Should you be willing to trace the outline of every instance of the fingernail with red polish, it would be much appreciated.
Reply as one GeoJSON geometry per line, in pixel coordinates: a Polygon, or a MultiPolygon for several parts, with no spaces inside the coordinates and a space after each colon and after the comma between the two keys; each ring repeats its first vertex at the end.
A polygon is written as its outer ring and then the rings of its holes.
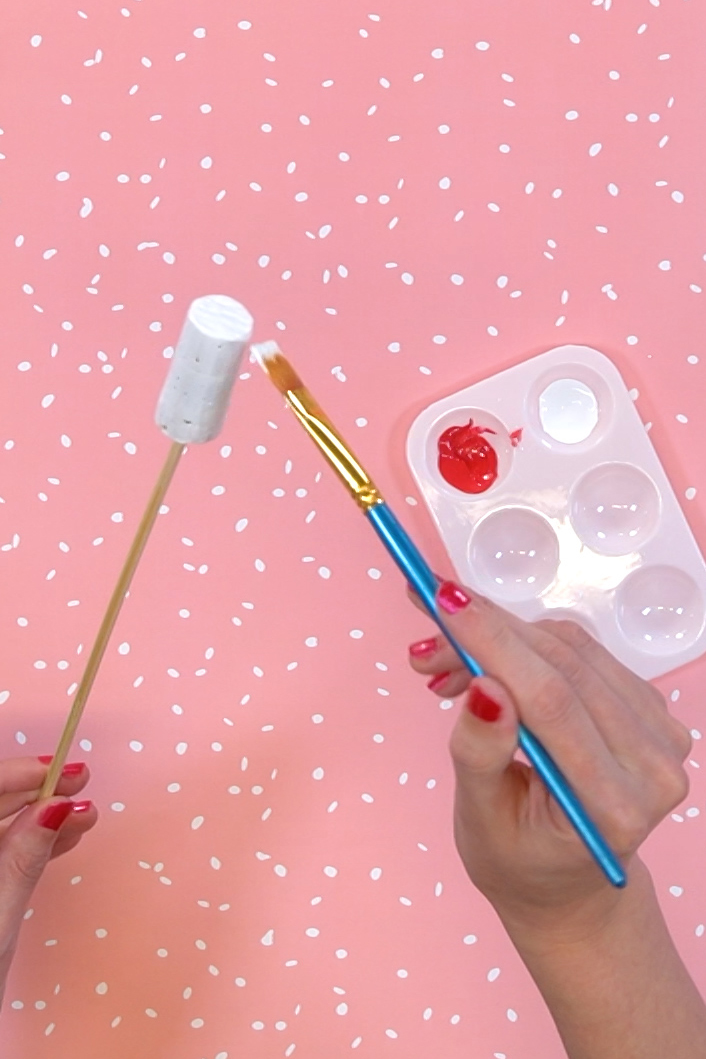
{"type": "Polygon", "coordinates": [[[70,801],[52,804],[43,809],[38,818],[39,825],[49,830],[58,831],[72,811],[74,804],[70,801]]]}
{"type": "Polygon", "coordinates": [[[422,658],[431,656],[437,651],[438,647],[437,641],[434,637],[426,640],[420,641],[412,644],[409,649],[410,655],[414,658],[422,658]]]}
{"type": "Polygon", "coordinates": [[[494,722],[498,720],[502,711],[500,705],[479,687],[474,685],[471,690],[468,702],[468,709],[473,715],[482,720],[488,722],[494,722]]]}
{"type": "Polygon", "coordinates": [[[444,581],[439,588],[437,595],[437,599],[440,606],[443,610],[452,615],[457,613],[466,607],[471,601],[470,596],[452,581],[444,581]]]}
{"type": "MultiPolygon", "coordinates": [[[[64,765],[62,769],[62,776],[77,776],[86,768],[85,763],[81,762],[71,762],[64,765]]],[[[53,762],[53,755],[41,755],[37,758],[42,764],[49,765],[53,762]]]]}
{"type": "Polygon", "coordinates": [[[73,813],[74,815],[88,812],[92,806],[92,802],[88,800],[73,802],[73,813]]]}
{"type": "Polygon", "coordinates": [[[449,676],[449,672],[443,672],[433,677],[427,684],[428,689],[432,691],[438,690],[446,681],[449,676]]]}
{"type": "Polygon", "coordinates": [[[86,766],[83,762],[71,762],[64,765],[62,772],[62,776],[76,776],[82,773],[86,766]]]}

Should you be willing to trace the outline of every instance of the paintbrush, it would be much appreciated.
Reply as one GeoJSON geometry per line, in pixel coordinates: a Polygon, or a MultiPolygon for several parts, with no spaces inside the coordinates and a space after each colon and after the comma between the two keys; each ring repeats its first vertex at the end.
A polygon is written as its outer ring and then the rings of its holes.
{"type": "MultiPolygon", "coordinates": [[[[416,591],[430,615],[473,676],[482,676],[483,670],[448,631],[436,605],[437,578],[361,464],[308,390],[274,341],[251,346],[255,357],[355,500],[411,586],[416,591]]],[[[518,729],[518,745],[532,765],[609,881],[617,888],[626,884],[626,874],[620,862],[605,840],[557,765],[538,739],[521,723],[518,729]]]]}

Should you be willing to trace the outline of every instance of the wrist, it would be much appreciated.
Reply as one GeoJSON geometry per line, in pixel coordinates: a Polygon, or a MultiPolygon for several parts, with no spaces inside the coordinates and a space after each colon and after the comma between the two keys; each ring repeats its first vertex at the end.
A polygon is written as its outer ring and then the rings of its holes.
{"type": "Polygon", "coordinates": [[[568,951],[575,947],[581,952],[591,945],[601,946],[603,940],[633,920],[639,920],[647,908],[659,911],[653,884],[649,871],[637,855],[630,862],[627,886],[622,890],[599,882],[594,890],[564,904],[539,905],[507,904],[500,899],[491,902],[515,946],[523,957],[530,954],[540,956],[546,951],[556,952],[557,946],[568,951]]]}
{"type": "Polygon", "coordinates": [[[539,910],[497,909],[521,957],[545,1001],[571,1059],[623,1059],[627,1056],[643,1059],[695,1059],[695,1042],[706,1039],[706,1008],[671,939],[650,876],[644,864],[636,858],[631,863],[626,889],[612,892],[608,889],[589,895],[580,907],[557,907],[539,910]]]}

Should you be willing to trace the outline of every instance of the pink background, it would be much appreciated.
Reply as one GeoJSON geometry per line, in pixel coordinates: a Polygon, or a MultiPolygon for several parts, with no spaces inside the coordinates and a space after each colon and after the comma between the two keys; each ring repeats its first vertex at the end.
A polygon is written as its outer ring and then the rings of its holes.
{"type": "MultiPolygon", "coordinates": [[[[700,489],[706,444],[703,410],[704,160],[704,11],[694,0],[502,0],[370,1],[134,0],[128,2],[33,0],[2,12],[0,190],[3,346],[0,367],[0,601],[2,753],[51,753],[108,593],[167,447],[151,418],[186,305],[199,293],[231,293],[254,312],[259,340],[275,336],[350,439],[439,569],[449,567],[403,465],[404,435],[415,414],[431,400],[544,349],[570,341],[594,345],[615,359],[631,388],[698,538],[706,544],[700,489]]],[[[103,666],[73,757],[89,761],[102,823],[77,852],[51,867],[37,894],[9,987],[0,1033],[4,1058],[215,1059],[333,1056],[556,1059],[564,1054],[540,999],[489,909],[464,878],[450,836],[451,775],[445,743],[458,706],[435,700],[406,668],[406,645],[429,627],[406,603],[399,577],[266,379],[247,364],[221,439],[186,455],[103,666]]],[[[646,848],[669,922],[697,982],[706,987],[703,886],[706,868],[700,735],[704,662],[661,681],[678,715],[695,730],[690,797],[646,848]]]]}

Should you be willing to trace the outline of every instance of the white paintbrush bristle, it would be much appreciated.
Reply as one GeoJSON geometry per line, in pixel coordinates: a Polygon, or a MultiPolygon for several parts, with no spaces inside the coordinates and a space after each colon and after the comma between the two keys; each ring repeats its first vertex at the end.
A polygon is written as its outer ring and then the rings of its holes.
{"type": "Polygon", "coordinates": [[[272,340],[251,345],[251,351],[261,367],[267,371],[266,361],[282,355],[281,351],[276,341],[272,340]]]}

